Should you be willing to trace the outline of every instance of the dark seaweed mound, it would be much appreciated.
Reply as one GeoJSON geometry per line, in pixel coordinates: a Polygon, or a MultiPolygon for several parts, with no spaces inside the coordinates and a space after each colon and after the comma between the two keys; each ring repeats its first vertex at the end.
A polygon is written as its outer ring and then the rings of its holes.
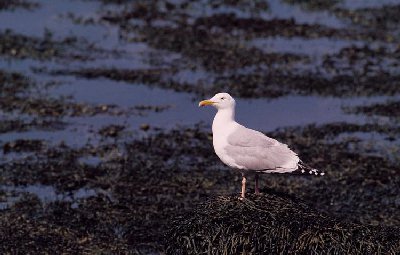
{"type": "Polygon", "coordinates": [[[266,194],[261,196],[250,195],[243,201],[238,200],[236,196],[224,196],[218,197],[203,204],[193,211],[179,217],[171,224],[172,228],[166,236],[167,254],[400,254],[400,236],[395,228],[376,227],[356,224],[345,224],[315,210],[303,203],[289,197],[276,194],[266,194]]]}

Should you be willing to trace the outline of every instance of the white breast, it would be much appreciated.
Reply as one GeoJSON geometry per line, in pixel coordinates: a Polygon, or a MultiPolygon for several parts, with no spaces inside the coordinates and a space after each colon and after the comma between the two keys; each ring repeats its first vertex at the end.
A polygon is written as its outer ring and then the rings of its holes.
{"type": "Polygon", "coordinates": [[[213,145],[215,152],[222,162],[227,165],[233,168],[238,168],[240,169],[241,167],[237,165],[233,159],[226,154],[225,149],[225,148],[228,144],[228,137],[236,128],[238,124],[236,122],[226,123],[219,123],[214,122],[213,125],[213,145]]]}

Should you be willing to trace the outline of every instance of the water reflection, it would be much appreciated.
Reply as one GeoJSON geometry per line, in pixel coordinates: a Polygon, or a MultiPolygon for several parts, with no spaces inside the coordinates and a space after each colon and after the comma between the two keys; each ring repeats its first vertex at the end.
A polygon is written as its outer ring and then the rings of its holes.
{"type": "Polygon", "coordinates": [[[0,202],[0,211],[8,208],[21,199],[22,195],[26,193],[34,195],[44,204],[59,201],[75,202],[71,206],[77,206],[76,202],[79,200],[95,196],[97,195],[97,191],[93,189],[81,188],[77,190],[66,193],[58,192],[53,186],[43,185],[38,184],[36,185],[18,186],[14,186],[0,185],[0,191],[8,193],[13,195],[7,197],[6,201],[0,202]]]}

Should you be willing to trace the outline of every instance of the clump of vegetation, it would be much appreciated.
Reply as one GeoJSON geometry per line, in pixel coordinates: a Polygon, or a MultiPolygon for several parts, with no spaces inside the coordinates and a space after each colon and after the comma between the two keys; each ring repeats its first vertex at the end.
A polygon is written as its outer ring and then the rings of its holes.
{"type": "Polygon", "coordinates": [[[400,252],[400,244],[399,229],[365,226],[354,224],[345,224],[318,212],[301,202],[281,194],[272,194],[268,193],[261,196],[251,195],[243,201],[238,200],[236,196],[220,197],[210,200],[189,213],[177,218],[171,225],[171,229],[166,236],[167,254],[283,254],[360,254],[373,253],[396,254],[400,252]]]}

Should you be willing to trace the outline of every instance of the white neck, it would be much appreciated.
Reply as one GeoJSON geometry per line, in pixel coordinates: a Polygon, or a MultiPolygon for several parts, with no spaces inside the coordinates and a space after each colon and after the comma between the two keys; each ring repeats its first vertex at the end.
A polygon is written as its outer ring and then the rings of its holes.
{"type": "Polygon", "coordinates": [[[217,130],[225,130],[222,128],[218,128],[221,127],[226,127],[232,124],[236,123],[235,120],[235,111],[234,107],[231,108],[219,109],[214,118],[212,128],[214,135],[216,131],[217,130]]]}

